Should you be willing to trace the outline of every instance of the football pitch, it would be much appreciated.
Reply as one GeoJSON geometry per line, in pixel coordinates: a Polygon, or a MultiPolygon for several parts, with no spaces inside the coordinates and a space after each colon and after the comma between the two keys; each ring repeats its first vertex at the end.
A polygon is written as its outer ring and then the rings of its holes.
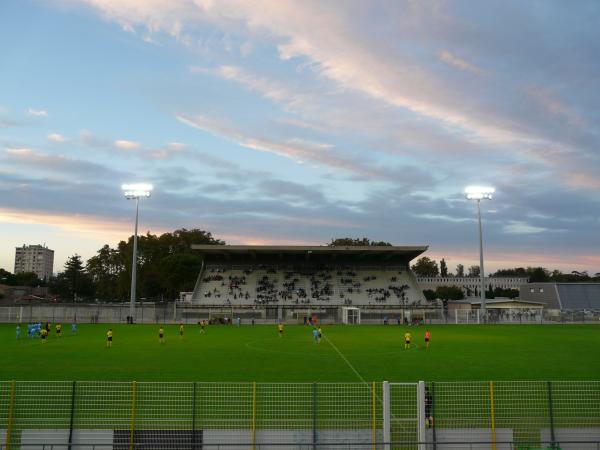
{"type": "Polygon", "coordinates": [[[39,339],[27,339],[27,324],[22,327],[20,340],[15,340],[15,325],[1,325],[2,359],[0,366],[1,380],[212,381],[303,382],[410,381],[513,380],[596,380],[600,378],[600,327],[596,325],[441,325],[428,327],[432,336],[430,348],[425,349],[423,336],[426,326],[409,327],[395,325],[323,326],[323,340],[314,345],[310,326],[286,325],[283,337],[279,337],[276,325],[208,326],[204,335],[197,325],[186,325],[183,339],[179,336],[178,325],[166,325],[164,345],[158,341],[158,325],[130,325],[80,324],[73,336],[70,324],[64,323],[62,338],[57,338],[54,327],[46,344],[39,339]],[[107,350],[105,334],[110,326],[114,333],[113,347],[107,350]],[[412,348],[404,350],[403,336],[408,330],[413,336],[412,348]]]}

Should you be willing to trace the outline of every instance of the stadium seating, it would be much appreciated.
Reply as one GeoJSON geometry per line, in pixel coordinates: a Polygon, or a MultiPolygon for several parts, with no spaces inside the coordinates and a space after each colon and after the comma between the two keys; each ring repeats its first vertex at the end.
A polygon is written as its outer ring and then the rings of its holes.
{"type": "Polygon", "coordinates": [[[394,267],[386,268],[329,267],[281,268],[270,266],[244,267],[206,266],[201,274],[193,295],[193,302],[197,304],[224,305],[356,305],[396,305],[409,306],[420,305],[421,297],[414,275],[405,268],[394,267]]]}

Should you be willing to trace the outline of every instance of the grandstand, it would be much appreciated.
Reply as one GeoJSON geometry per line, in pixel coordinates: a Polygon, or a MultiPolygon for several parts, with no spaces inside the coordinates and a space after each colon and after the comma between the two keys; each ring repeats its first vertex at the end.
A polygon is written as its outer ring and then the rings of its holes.
{"type": "Polygon", "coordinates": [[[520,298],[525,301],[536,302],[542,304],[547,314],[555,317],[555,320],[566,321],[579,321],[577,322],[590,321],[597,322],[600,318],[600,283],[530,283],[520,287],[520,298]]]}
{"type": "Polygon", "coordinates": [[[203,309],[210,308],[213,313],[259,320],[300,320],[317,311],[320,317],[329,321],[341,321],[343,307],[353,307],[363,309],[362,320],[382,320],[385,316],[410,320],[416,316],[423,317],[425,309],[433,307],[425,300],[414,275],[409,268],[410,261],[427,250],[427,246],[387,246],[355,247],[299,246],[232,246],[192,245],[203,256],[202,268],[197,278],[194,291],[187,299],[188,308],[183,314],[189,318],[203,309]]]}

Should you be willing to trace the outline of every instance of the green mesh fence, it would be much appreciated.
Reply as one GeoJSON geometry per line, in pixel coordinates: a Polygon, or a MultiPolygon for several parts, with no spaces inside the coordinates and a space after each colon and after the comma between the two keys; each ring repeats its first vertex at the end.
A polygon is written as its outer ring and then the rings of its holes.
{"type": "Polygon", "coordinates": [[[209,448],[211,443],[244,444],[251,448],[270,443],[288,443],[296,445],[320,445],[344,443],[375,449],[427,450],[434,447],[438,450],[454,448],[449,443],[464,442],[464,448],[477,448],[473,442],[488,442],[482,448],[509,449],[560,448],[564,450],[588,448],[581,442],[600,442],[600,381],[525,382],[514,381],[450,382],[427,383],[423,394],[416,383],[389,383],[389,397],[384,399],[383,383],[303,383],[87,382],[22,382],[0,381],[0,448],[33,449],[42,444],[81,445],[97,439],[107,443],[107,449],[142,449],[148,443],[167,449],[167,443],[180,449],[209,448]],[[385,427],[389,426],[390,443],[384,443],[385,427]],[[385,404],[390,407],[388,421],[384,419],[385,404]],[[419,436],[424,436],[428,444],[418,443],[419,436]]]}

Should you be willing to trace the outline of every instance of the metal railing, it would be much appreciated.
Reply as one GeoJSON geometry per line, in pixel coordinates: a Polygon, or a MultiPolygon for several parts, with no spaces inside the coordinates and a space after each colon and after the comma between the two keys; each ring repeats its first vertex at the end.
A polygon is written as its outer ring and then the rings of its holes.
{"type": "Polygon", "coordinates": [[[125,382],[30,382],[0,381],[0,449],[106,450],[187,449],[249,448],[262,450],[284,446],[291,449],[355,448],[393,450],[423,450],[478,449],[477,445],[488,443],[497,450],[512,449],[516,450],[548,448],[600,450],[600,381],[535,381],[379,383],[277,383],[125,382]]]}
{"type": "MultiPolygon", "coordinates": [[[[127,444],[89,443],[83,444],[54,443],[50,444],[39,443],[27,445],[27,450],[66,450],[66,448],[92,450],[104,450],[124,448],[131,450],[227,450],[235,449],[270,450],[284,449],[289,450],[320,450],[324,449],[341,450],[374,450],[372,444],[358,443],[328,443],[324,444],[314,443],[307,444],[287,443],[271,443],[263,444],[241,443],[221,443],[217,444],[203,443],[185,443],[171,444],[163,443],[127,444]]],[[[417,448],[421,446],[428,449],[445,450],[449,449],[474,450],[479,450],[483,447],[495,447],[510,450],[557,450],[565,448],[593,450],[600,450],[600,441],[587,441],[533,442],[529,443],[523,442],[516,444],[509,441],[504,442],[478,441],[474,442],[456,441],[442,443],[409,441],[379,442],[376,448],[417,448]]],[[[8,446],[0,443],[0,450],[9,450],[8,446]]]]}

